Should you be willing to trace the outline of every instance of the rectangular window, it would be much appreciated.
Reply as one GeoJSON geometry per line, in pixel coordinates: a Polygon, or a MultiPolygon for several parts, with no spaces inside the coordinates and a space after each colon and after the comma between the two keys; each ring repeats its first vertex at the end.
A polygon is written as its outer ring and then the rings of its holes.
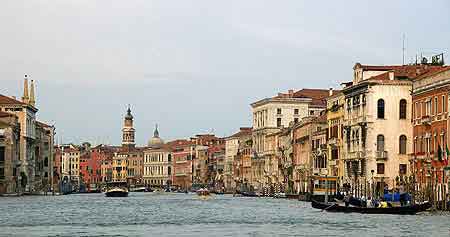
{"type": "Polygon", "coordinates": [[[277,114],[280,115],[282,114],[282,112],[281,108],[277,108],[277,114]]]}
{"type": "Polygon", "coordinates": [[[384,163],[377,163],[377,174],[384,174],[385,170],[385,166],[384,163]]]}
{"type": "Polygon", "coordinates": [[[405,164],[400,164],[399,167],[399,174],[402,175],[406,175],[407,173],[407,165],[405,164]]]}
{"type": "Polygon", "coordinates": [[[299,109],[294,109],[294,114],[297,115],[299,114],[299,109]]]}
{"type": "Polygon", "coordinates": [[[281,127],[282,126],[282,122],[281,118],[277,118],[277,127],[281,127]]]}
{"type": "Polygon", "coordinates": [[[434,114],[437,114],[438,112],[438,99],[439,98],[435,97],[435,101],[434,104],[435,104],[434,108],[435,106],[434,110],[434,114]]]}
{"type": "Polygon", "coordinates": [[[314,111],[312,109],[310,112],[310,115],[314,115],[314,111]]]}
{"type": "Polygon", "coordinates": [[[5,160],[5,147],[0,147],[0,163],[4,162],[5,160]]]}
{"type": "Polygon", "coordinates": [[[446,111],[445,100],[446,102],[445,97],[445,95],[442,95],[442,106],[441,104],[442,108],[442,113],[445,113],[446,111]]]}

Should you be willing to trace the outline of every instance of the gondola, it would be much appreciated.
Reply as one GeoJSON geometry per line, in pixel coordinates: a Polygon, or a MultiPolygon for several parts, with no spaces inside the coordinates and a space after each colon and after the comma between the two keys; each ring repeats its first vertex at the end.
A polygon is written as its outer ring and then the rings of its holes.
{"type": "Polygon", "coordinates": [[[386,214],[409,215],[413,215],[419,212],[425,211],[431,207],[431,203],[427,202],[420,204],[416,204],[408,206],[395,207],[381,208],[376,208],[356,207],[352,206],[346,207],[347,206],[342,206],[336,203],[328,203],[328,204],[312,200],[312,207],[317,209],[321,209],[330,212],[358,213],[365,214],[386,214]]]}

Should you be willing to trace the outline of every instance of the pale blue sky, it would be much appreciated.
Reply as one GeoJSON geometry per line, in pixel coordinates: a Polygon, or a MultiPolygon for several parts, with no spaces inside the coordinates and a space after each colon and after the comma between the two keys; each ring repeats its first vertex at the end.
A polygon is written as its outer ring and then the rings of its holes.
{"type": "Polygon", "coordinates": [[[356,61],[366,64],[402,64],[402,33],[406,34],[408,62],[417,52],[434,53],[445,52],[447,61],[450,45],[450,3],[446,1],[301,1],[272,1],[250,0],[244,1],[182,0],[178,1],[66,0],[13,0],[2,1],[0,12],[1,43],[0,48],[0,94],[21,96],[23,74],[29,74],[36,82],[40,120],[56,123],[58,135],[66,142],[96,141],[120,144],[122,118],[128,104],[132,104],[137,132],[137,144],[144,144],[153,133],[154,124],[159,123],[161,135],[165,140],[213,131],[220,136],[229,135],[242,126],[251,126],[250,102],[290,89],[338,87],[340,82],[351,80],[353,66],[356,61]]]}

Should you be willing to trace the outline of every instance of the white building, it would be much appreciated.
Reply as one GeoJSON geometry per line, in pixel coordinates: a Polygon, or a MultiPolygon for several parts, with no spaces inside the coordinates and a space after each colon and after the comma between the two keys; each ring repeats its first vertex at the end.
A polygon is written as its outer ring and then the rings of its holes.
{"type": "Polygon", "coordinates": [[[80,182],[80,159],[81,153],[79,149],[75,146],[73,145],[62,145],[61,150],[62,155],[61,166],[61,171],[62,179],[70,181],[69,180],[74,184],[79,186],[80,182]]]}
{"type": "Polygon", "coordinates": [[[158,148],[149,148],[144,151],[144,168],[143,173],[144,171],[143,177],[145,185],[154,186],[162,186],[167,185],[170,178],[172,174],[172,166],[171,168],[172,156],[170,150],[165,147],[158,148]]]}
{"type": "Polygon", "coordinates": [[[397,185],[396,179],[408,174],[409,168],[408,155],[411,151],[412,138],[411,111],[412,98],[411,94],[412,84],[410,80],[418,76],[417,65],[397,66],[368,66],[357,63],[354,68],[354,78],[352,83],[348,83],[343,92],[345,96],[344,115],[344,142],[343,146],[344,152],[344,176],[343,182],[351,185],[354,192],[366,192],[370,194],[379,194],[386,185],[391,188],[397,185]]]}
{"type": "Polygon", "coordinates": [[[326,99],[329,95],[329,90],[317,89],[303,89],[298,91],[289,90],[287,94],[279,93],[277,96],[260,100],[251,104],[253,117],[253,149],[258,156],[264,156],[264,151],[268,150],[264,147],[265,141],[265,136],[268,134],[279,131],[282,127],[288,127],[290,123],[298,123],[302,118],[313,115],[319,115],[320,111],[326,108],[326,99]]]}

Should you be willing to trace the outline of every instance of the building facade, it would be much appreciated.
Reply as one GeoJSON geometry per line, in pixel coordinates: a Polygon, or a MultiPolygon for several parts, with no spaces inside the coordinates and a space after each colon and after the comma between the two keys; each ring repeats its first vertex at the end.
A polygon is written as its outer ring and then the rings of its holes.
{"type": "Polygon", "coordinates": [[[1,112],[0,110],[0,194],[11,193],[18,193],[23,188],[25,188],[26,183],[20,183],[19,174],[20,176],[20,125],[17,116],[9,113],[1,112]]]}

